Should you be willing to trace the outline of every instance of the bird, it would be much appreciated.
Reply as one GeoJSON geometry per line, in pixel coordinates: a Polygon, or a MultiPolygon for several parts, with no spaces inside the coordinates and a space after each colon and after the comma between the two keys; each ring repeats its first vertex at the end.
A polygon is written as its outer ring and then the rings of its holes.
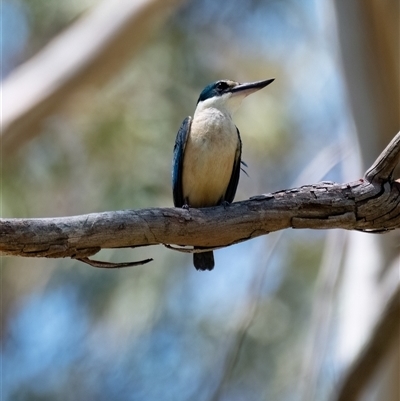
{"type": "MultiPolygon", "coordinates": [[[[189,116],[184,119],[177,134],[173,150],[172,173],[172,189],[174,206],[188,209],[227,205],[233,202],[237,188],[242,164],[246,165],[241,160],[242,144],[239,130],[233,122],[232,115],[238,108],[245,97],[265,87],[273,82],[274,78],[260,81],[245,83],[241,83],[231,80],[219,80],[206,86],[200,94],[193,117],[189,116]]],[[[205,251],[193,254],[193,263],[196,270],[206,271],[215,268],[214,256],[212,251],[205,251]]],[[[195,247],[195,249],[201,250],[203,248],[195,247]]]]}

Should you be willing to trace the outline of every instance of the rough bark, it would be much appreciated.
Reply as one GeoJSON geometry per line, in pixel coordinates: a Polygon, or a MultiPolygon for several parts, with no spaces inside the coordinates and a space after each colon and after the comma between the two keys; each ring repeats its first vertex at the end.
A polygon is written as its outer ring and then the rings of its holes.
{"type": "MultiPolygon", "coordinates": [[[[0,219],[0,252],[4,255],[57,258],[68,257],[79,259],[88,262],[87,258],[103,248],[135,247],[160,244],[177,244],[187,246],[221,247],[230,245],[275,231],[290,228],[328,229],[337,228],[370,232],[383,232],[400,227],[400,180],[396,181],[392,178],[392,173],[399,160],[400,152],[400,134],[399,132],[366,173],[364,178],[347,184],[340,184],[325,182],[258,196],[226,206],[198,209],[158,208],[107,212],[68,217],[29,219],[0,219]]],[[[101,267],[118,267],[100,263],[101,267]]]]}

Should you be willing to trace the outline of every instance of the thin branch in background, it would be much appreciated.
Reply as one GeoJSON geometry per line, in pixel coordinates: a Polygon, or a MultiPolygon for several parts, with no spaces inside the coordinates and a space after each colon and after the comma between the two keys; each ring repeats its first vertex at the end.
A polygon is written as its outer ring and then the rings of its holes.
{"type": "Polygon", "coordinates": [[[231,380],[234,371],[239,361],[240,355],[245,338],[249,329],[253,323],[258,311],[262,295],[262,289],[264,284],[270,261],[279,243],[283,233],[279,232],[274,236],[272,241],[269,245],[267,254],[263,253],[263,258],[265,261],[264,267],[257,270],[249,287],[247,299],[247,306],[243,307],[244,312],[239,320],[234,338],[230,341],[223,366],[222,371],[223,373],[213,393],[209,399],[212,401],[217,401],[221,399],[226,387],[231,380]]]}
{"type": "Polygon", "coordinates": [[[2,131],[1,136],[4,157],[8,155],[26,141],[38,134],[41,122],[58,108],[74,93],[85,85],[101,84],[114,76],[142,47],[150,39],[152,35],[184,0],[119,0],[104,0],[100,4],[56,37],[37,54],[25,63],[14,70],[2,84],[2,94],[4,101],[2,105],[2,131]]]}
{"type": "Polygon", "coordinates": [[[332,312],[337,289],[337,283],[340,273],[343,256],[348,234],[338,230],[332,232],[328,232],[322,259],[316,284],[316,289],[313,304],[313,309],[310,326],[308,344],[306,348],[300,383],[300,393],[303,401],[315,400],[318,385],[319,375],[322,370],[322,364],[326,354],[332,321],[332,312]]]}

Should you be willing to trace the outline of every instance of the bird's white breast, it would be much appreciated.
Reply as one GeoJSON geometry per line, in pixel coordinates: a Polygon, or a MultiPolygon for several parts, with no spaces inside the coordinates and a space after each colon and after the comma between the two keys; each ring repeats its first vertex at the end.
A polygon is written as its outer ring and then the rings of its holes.
{"type": "Polygon", "coordinates": [[[239,139],[236,128],[228,112],[223,111],[213,108],[208,108],[201,110],[197,110],[193,118],[184,153],[182,184],[184,197],[188,199],[190,206],[197,207],[214,206],[224,196],[232,174],[236,151],[239,139]]]}

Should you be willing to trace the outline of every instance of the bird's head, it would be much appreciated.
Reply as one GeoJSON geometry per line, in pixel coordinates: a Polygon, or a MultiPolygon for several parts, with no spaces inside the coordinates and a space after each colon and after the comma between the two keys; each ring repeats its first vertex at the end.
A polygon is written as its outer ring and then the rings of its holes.
{"type": "Polygon", "coordinates": [[[240,83],[229,80],[220,80],[210,84],[204,88],[199,97],[197,104],[197,109],[215,108],[221,110],[225,110],[232,114],[240,105],[243,99],[247,96],[265,87],[274,81],[274,79],[269,79],[267,80],[259,81],[248,83],[240,83]]]}

